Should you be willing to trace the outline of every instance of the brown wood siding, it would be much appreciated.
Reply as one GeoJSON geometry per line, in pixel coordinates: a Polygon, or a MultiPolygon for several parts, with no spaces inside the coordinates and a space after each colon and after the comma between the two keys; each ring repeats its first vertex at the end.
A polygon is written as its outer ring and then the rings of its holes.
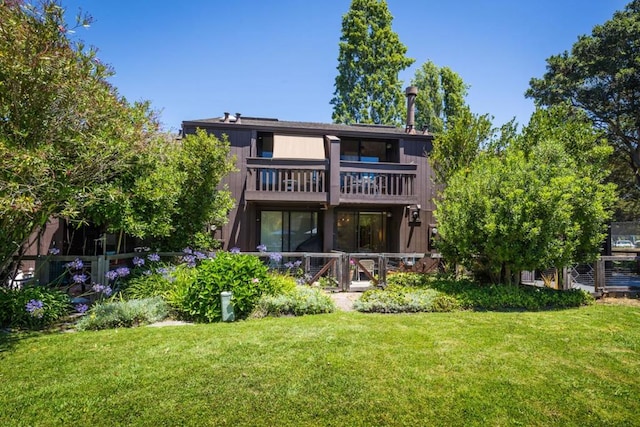
{"type": "MultiPolygon", "coordinates": [[[[433,205],[434,190],[431,178],[432,171],[426,153],[431,151],[431,137],[420,139],[413,136],[401,137],[397,140],[399,144],[399,164],[416,164],[415,195],[406,206],[398,200],[390,201],[377,197],[360,200],[340,200],[338,206],[345,208],[363,208],[367,206],[374,209],[388,210],[392,214],[388,226],[389,252],[428,252],[429,224],[433,222],[433,205]],[[408,204],[420,204],[420,222],[409,222],[408,204]]],[[[221,238],[225,241],[224,249],[238,247],[244,251],[253,251],[257,242],[256,210],[258,207],[255,203],[271,207],[279,206],[290,208],[294,205],[320,210],[320,200],[300,200],[297,196],[289,200],[265,200],[248,203],[245,197],[247,179],[246,158],[257,156],[256,147],[257,130],[247,127],[232,129],[227,126],[213,126],[207,127],[208,132],[220,137],[225,133],[231,143],[231,154],[236,155],[236,165],[239,171],[231,174],[222,181],[228,187],[236,201],[236,207],[229,213],[229,222],[223,228],[221,238]]],[[[335,171],[337,176],[340,167],[335,168],[334,161],[339,165],[339,152],[333,153],[334,149],[339,151],[339,144],[326,143],[331,146],[329,171],[335,171]]],[[[333,210],[323,211],[325,221],[333,221],[333,210]]],[[[195,131],[195,127],[185,126],[184,133],[191,133],[195,131]]],[[[327,236],[325,236],[325,251],[331,243],[327,244],[327,236]]],[[[336,230],[325,230],[332,234],[336,230]]],[[[338,141],[341,135],[336,135],[338,141]]],[[[328,197],[324,202],[330,201],[328,197]]]]}
{"type": "Polygon", "coordinates": [[[430,141],[421,141],[402,139],[400,141],[400,163],[413,163],[417,165],[416,174],[416,190],[417,202],[420,206],[420,222],[409,222],[409,210],[406,206],[403,210],[402,220],[400,226],[400,251],[407,252],[427,252],[428,248],[428,226],[433,208],[432,196],[433,186],[430,176],[431,173],[427,153],[431,151],[431,145],[430,141]]]}

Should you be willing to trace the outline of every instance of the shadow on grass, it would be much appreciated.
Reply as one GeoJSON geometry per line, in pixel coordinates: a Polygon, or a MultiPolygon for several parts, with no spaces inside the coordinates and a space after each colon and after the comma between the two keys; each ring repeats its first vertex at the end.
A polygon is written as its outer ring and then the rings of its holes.
{"type": "Polygon", "coordinates": [[[0,329],[0,359],[2,359],[3,353],[10,351],[17,342],[24,337],[24,334],[11,331],[3,329],[0,329]]]}

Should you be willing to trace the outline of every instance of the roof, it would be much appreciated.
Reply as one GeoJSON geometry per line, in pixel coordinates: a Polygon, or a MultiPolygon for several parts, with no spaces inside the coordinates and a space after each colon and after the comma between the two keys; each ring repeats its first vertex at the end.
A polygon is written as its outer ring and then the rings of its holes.
{"type": "Polygon", "coordinates": [[[308,122],[286,121],[270,118],[264,118],[246,117],[242,116],[239,124],[235,123],[236,117],[231,116],[229,122],[223,122],[223,118],[213,118],[183,121],[182,126],[199,127],[214,127],[222,129],[231,129],[240,127],[261,130],[272,131],[276,130],[293,132],[300,131],[322,134],[334,134],[358,136],[374,136],[381,137],[386,136],[398,138],[399,137],[424,139],[425,138],[431,139],[433,134],[418,132],[415,134],[410,134],[406,133],[404,128],[386,125],[364,124],[355,124],[349,125],[341,124],[308,122]]]}

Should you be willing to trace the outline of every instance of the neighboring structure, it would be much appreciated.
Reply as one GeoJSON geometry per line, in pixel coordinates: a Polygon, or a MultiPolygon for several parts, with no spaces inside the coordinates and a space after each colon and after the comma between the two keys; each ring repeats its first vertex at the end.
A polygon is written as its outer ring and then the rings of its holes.
{"type": "Polygon", "coordinates": [[[216,236],[224,240],[224,248],[238,247],[243,251],[254,251],[259,244],[266,245],[269,251],[327,252],[334,250],[349,252],[428,252],[433,216],[435,192],[427,154],[432,150],[432,135],[415,131],[413,123],[413,104],[417,90],[413,87],[407,89],[408,104],[407,125],[405,129],[378,125],[347,125],[293,122],[272,119],[231,116],[226,112],[222,118],[184,121],[182,127],[183,134],[190,134],[201,128],[219,137],[226,133],[230,142],[232,154],[236,155],[239,172],[232,173],[224,180],[238,204],[230,214],[228,223],[216,236]]]}

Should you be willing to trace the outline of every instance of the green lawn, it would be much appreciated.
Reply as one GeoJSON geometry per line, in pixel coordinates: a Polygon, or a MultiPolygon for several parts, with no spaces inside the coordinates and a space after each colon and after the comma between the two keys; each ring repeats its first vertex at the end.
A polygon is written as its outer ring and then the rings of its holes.
{"type": "Polygon", "coordinates": [[[528,313],[464,312],[434,314],[384,315],[349,313],[249,321],[232,324],[194,325],[157,328],[145,327],[97,332],[38,334],[3,339],[0,355],[0,426],[26,425],[249,425],[253,426],[346,425],[378,426],[386,425],[640,425],[640,307],[597,305],[579,309],[528,313]]]}

